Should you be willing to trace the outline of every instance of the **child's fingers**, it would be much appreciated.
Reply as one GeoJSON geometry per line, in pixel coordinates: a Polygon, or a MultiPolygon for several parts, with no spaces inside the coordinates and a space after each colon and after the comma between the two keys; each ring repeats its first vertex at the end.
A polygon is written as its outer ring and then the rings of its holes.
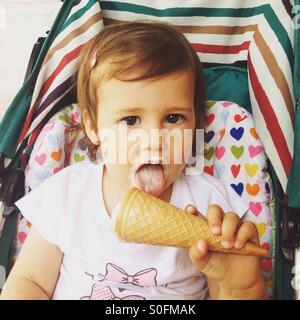
{"type": "Polygon", "coordinates": [[[217,205],[213,204],[208,207],[208,212],[207,217],[209,226],[212,232],[217,235],[222,233],[221,232],[222,220],[223,220],[224,214],[223,210],[217,205]]]}
{"type": "Polygon", "coordinates": [[[224,248],[229,249],[233,247],[234,245],[234,240],[238,227],[240,223],[240,219],[235,213],[229,212],[224,216],[224,217],[222,225],[222,232],[223,244],[224,248]]]}
{"type": "Polygon", "coordinates": [[[197,215],[198,214],[197,209],[197,208],[190,204],[185,207],[185,211],[186,211],[194,215],[197,215]]]}
{"type": "Polygon", "coordinates": [[[239,249],[249,240],[255,243],[259,244],[259,238],[257,229],[254,223],[250,222],[251,221],[247,221],[242,224],[237,233],[234,246],[238,249],[239,249]]]}

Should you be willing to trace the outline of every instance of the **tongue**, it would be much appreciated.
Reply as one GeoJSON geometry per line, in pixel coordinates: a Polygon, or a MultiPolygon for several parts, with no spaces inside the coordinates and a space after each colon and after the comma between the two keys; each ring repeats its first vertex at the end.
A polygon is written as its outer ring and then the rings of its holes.
{"type": "Polygon", "coordinates": [[[147,192],[155,196],[157,196],[162,192],[165,180],[163,169],[161,165],[148,164],[143,166],[136,172],[135,177],[136,183],[138,188],[143,191],[147,192]]]}

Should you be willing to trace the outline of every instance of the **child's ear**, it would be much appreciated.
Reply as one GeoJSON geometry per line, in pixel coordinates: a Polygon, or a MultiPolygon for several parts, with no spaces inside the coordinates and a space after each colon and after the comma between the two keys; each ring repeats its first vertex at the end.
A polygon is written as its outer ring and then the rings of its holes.
{"type": "Polygon", "coordinates": [[[85,109],[84,108],[82,118],[83,116],[83,122],[85,129],[87,135],[91,142],[95,145],[99,145],[100,143],[98,136],[98,134],[95,130],[93,125],[92,120],[89,113],[87,109],[85,109]]]}

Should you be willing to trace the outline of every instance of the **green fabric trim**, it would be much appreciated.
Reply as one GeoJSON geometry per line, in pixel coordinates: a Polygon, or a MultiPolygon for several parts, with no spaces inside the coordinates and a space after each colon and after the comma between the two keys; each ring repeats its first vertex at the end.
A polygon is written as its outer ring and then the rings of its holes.
{"type": "Polygon", "coordinates": [[[10,267],[11,255],[11,250],[15,234],[16,234],[16,232],[17,214],[12,214],[12,215],[6,218],[2,232],[0,242],[0,265],[4,267],[6,272],[6,277],[8,276],[10,267]]]}
{"type": "MultiPolygon", "coordinates": [[[[300,27],[295,28],[295,40],[294,47],[295,53],[294,78],[294,93],[296,101],[295,127],[294,146],[294,151],[292,168],[289,177],[287,187],[288,206],[294,208],[300,208],[300,189],[299,185],[300,179],[300,56],[300,27]]],[[[300,0],[296,0],[294,4],[300,6],[300,0]]]]}
{"type": "MultiPolygon", "coordinates": [[[[295,25],[295,34],[294,47],[295,57],[294,76],[294,92],[296,99],[298,102],[297,109],[300,109],[299,101],[300,97],[300,49],[300,27],[299,25],[297,29],[295,25]]],[[[295,6],[299,6],[300,8],[300,0],[295,0],[295,6]]],[[[299,16],[300,12],[297,13],[299,16]]],[[[298,18],[300,24],[300,17],[299,19],[298,18]]]]}
{"type": "Polygon", "coordinates": [[[251,112],[251,106],[249,93],[248,80],[248,76],[247,69],[239,67],[229,66],[217,66],[219,67],[206,68],[204,70],[206,85],[206,100],[223,101],[231,101],[236,103],[251,112]],[[236,88],[240,88],[237,91],[236,88]]]}
{"type": "Polygon", "coordinates": [[[273,221],[275,230],[275,268],[274,291],[274,299],[281,300],[291,300],[293,297],[293,290],[291,286],[292,272],[291,272],[294,262],[287,261],[282,252],[281,243],[281,232],[282,210],[282,204],[279,199],[280,189],[280,184],[275,172],[269,161],[268,161],[268,165],[270,176],[271,174],[273,188],[275,196],[275,221],[273,221]]]}
{"type": "Polygon", "coordinates": [[[288,180],[287,191],[286,191],[288,199],[288,206],[292,208],[300,208],[300,185],[299,187],[300,179],[300,112],[299,107],[296,111],[295,124],[294,148],[294,155],[292,167],[290,175],[288,180]]]}
{"type": "Polygon", "coordinates": [[[89,0],[89,2],[82,8],[76,12],[68,19],[67,20],[64,24],[61,30],[59,31],[61,32],[65,29],[71,24],[75,21],[82,17],[94,4],[100,2],[97,0],[89,0]]]}
{"type": "Polygon", "coordinates": [[[293,48],[289,37],[285,29],[269,4],[261,5],[254,8],[202,8],[198,7],[178,8],[156,9],[143,5],[114,1],[100,1],[100,5],[101,9],[106,10],[124,11],[129,12],[144,14],[157,17],[176,17],[180,16],[187,17],[203,16],[212,17],[249,17],[263,14],[277,37],[288,58],[290,65],[293,66],[293,48]]]}

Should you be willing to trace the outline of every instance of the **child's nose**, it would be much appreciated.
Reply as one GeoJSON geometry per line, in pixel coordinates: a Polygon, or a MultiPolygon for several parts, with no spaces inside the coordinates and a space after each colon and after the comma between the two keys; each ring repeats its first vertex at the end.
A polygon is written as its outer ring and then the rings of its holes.
{"type": "Polygon", "coordinates": [[[160,128],[150,128],[147,130],[147,134],[145,136],[146,139],[143,142],[141,147],[152,152],[161,152],[163,147],[163,134],[160,128]]]}

